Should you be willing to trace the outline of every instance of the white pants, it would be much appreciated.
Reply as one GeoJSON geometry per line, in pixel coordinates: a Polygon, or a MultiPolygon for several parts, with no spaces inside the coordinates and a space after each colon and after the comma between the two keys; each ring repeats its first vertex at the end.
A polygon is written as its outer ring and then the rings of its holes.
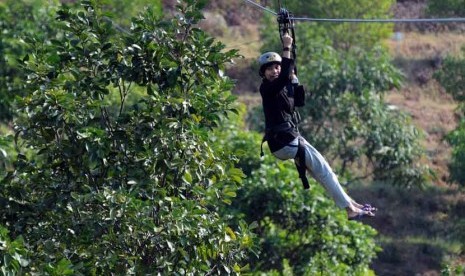
{"type": "MultiPolygon", "coordinates": [[[[305,163],[307,170],[311,175],[314,178],[323,186],[333,199],[338,207],[343,208],[348,207],[351,203],[351,199],[343,189],[338,180],[337,177],[323,156],[311,145],[305,140],[305,163]]],[[[277,151],[273,152],[273,155],[279,159],[283,160],[294,159],[296,156],[298,149],[298,137],[287,146],[277,151]]]]}

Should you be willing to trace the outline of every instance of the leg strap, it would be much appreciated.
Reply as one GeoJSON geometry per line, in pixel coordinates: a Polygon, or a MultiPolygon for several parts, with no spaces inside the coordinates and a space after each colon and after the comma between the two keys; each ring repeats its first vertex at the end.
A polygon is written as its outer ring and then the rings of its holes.
{"type": "Polygon", "coordinates": [[[305,143],[302,137],[298,137],[298,150],[296,156],[298,158],[298,162],[295,162],[296,167],[299,174],[299,178],[301,178],[302,183],[304,187],[304,189],[309,189],[309,184],[308,180],[306,176],[306,167],[305,163],[306,159],[305,157],[306,153],[305,148],[305,143]]]}
{"type": "Polygon", "coordinates": [[[266,135],[264,135],[262,139],[262,141],[260,147],[260,157],[263,157],[264,155],[263,147],[263,143],[267,140],[266,137],[266,135]]]}

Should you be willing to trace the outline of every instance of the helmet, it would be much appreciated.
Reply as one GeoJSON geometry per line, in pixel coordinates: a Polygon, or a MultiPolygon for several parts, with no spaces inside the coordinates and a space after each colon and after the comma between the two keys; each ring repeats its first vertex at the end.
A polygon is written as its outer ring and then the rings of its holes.
{"type": "Polygon", "coordinates": [[[273,62],[280,63],[281,63],[282,59],[280,55],[278,53],[274,52],[266,52],[259,57],[259,63],[260,67],[269,63],[275,63],[273,62]]]}
{"type": "Polygon", "coordinates": [[[263,75],[263,73],[266,66],[272,64],[272,63],[276,63],[280,64],[282,60],[281,56],[278,53],[274,52],[266,52],[261,55],[258,60],[260,67],[259,73],[262,77],[263,75]]]}

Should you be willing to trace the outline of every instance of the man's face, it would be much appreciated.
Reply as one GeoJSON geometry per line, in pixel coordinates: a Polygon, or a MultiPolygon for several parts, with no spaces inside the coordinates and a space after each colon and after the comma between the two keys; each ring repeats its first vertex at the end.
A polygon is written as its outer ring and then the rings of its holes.
{"type": "Polygon", "coordinates": [[[267,67],[266,68],[264,72],[265,78],[270,81],[272,81],[278,77],[281,71],[281,65],[279,64],[273,64],[267,67]]]}

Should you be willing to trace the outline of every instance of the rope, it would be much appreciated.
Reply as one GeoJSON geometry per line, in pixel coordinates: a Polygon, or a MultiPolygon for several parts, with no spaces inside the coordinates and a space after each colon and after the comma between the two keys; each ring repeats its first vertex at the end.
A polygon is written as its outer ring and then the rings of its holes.
{"type": "MultiPolygon", "coordinates": [[[[461,22],[465,22],[465,18],[441,18],[419,19],[408,19],[410,18],[404,19],[346,19],[324,18],[319,18],[297,17],[290,17],[289,19],[297,21],[325,22],[342,23],[428,23],[426,22],[433,23],[442,23],[461,22]]],[[[253,5],[258,8],[270,13],[277,16],[277,13],[265,7],[250,0],[244,0],[244,1],[253,5]]]]}

